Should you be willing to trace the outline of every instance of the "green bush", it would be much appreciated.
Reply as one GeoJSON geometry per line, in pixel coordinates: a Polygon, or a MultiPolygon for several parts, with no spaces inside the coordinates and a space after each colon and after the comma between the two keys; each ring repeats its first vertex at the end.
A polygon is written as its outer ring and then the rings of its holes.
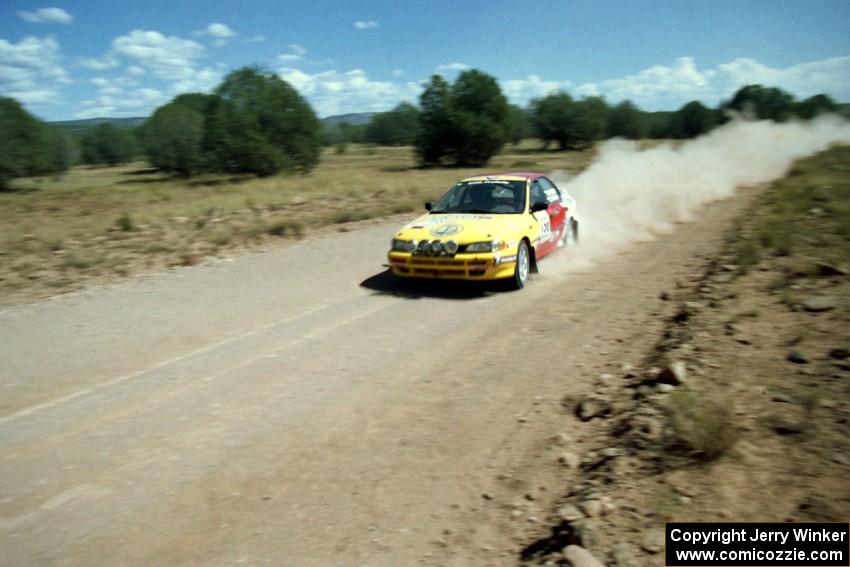
{"type": "Polygon", "coordinates": [[[26,111],[16,100],[0,96],[0,191],[7,190],[9,181],[18,177],[49,174],[65,171],[71,164],[73,156],[72,142],[66,133],[39,120],[26,111]]]}
{"type": "Polygon", "coordinates": [[[710,461],[718,459],[734,445],[739,436],[739,431],[735,425],[732,412],[728,403],[723,403],[700,396],[693,392],[680,390],[671,393],[667,398],[664,408],[668,423],[666,448],[669,453],[699,460],[710,461]]]}
{"type": "Polygon", "coordinates": [[[192,94],[182,95],[157,110],[142,128],[142,137],[147,155],[155,167],[187,177],[204,172],[250,173],[260,176],[272,175],[282,171],[308,172],[318,164],[322,141],[320,124],[311,107],[292,86],[273,74],[247,67],[231,72],[212,95],[192,94]]]}

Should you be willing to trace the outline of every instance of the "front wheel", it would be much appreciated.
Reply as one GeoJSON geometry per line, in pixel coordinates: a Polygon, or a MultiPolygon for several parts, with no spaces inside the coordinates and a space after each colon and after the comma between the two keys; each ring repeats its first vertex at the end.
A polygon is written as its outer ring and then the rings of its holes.
{"type": "Polygon", "coordinates": [[[519,289],[523,288],[528,278],[530,269],[530,256],[528,246],[525,240],[521,240],[518,247],[514,274],[510,281],[512,289],[519,289]]]}

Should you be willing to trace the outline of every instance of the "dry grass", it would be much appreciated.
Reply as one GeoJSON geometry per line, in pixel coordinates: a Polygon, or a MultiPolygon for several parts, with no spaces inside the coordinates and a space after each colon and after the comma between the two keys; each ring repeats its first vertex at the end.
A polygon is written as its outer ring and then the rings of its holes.
{"type": "Polygon", "coordinates": [[[0,193],[0,304],[47,295],[92,281],[168,266],[193,264],[206,256],[282,238],[296,238],[319,227],[420,210],[424,202],[435,199],[460,178],[481,173],[520,169],[581,171],[589,162],[593,152],[540,152],[539,144],[527,143],[518,147],[509,146],[484,169],[417,169],[411,149],[350,146],[343,155],[326,149],[321,165],[309,175],[260,178],[247,176],[207,175],[187,180],[169,177],[140,162],[112,168],[76,167],[63,176],[15,180],[12,192],[0,193]]]}
{"type": "Polygon", "coordinates": [[[798,161],[787,177],[775,182],[765,194],[760,204],[758,215],[745,232],[739,222],[732,232],[733,249],[739,275],[746,274],[766,258],[781,258],[793,264],[786,267],[787,277],[774,283],[773,288],[780,289],[796,278],[807,277],[817,270],[815,261],[841,265],[850,254],[850,146],[838,146],[817,155],[798,161]]]}

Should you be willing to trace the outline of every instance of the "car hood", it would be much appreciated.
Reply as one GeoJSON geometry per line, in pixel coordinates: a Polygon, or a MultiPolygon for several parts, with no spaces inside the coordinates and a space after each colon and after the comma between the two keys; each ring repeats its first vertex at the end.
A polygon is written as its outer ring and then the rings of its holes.
{"type": "Polygon", "coordinates": [[[509,239],[519,230],[522,214],[461,214],[457,213],[433,214],[424,215],[409,223],[396,233],[395,238],[409,240],[431,240],[435,239],[446,240],[454,240],[461,244],[499,239],[509,239]]]}

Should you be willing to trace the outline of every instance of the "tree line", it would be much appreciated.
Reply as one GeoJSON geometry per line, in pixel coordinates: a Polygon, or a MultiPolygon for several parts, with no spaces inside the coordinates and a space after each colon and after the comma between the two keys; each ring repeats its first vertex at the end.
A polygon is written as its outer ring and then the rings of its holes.
{"type": "Polygon", "coordinates": [[[524,108],[509,104],[495,78],[479,70],[462,71],[452,83],[436,74],[427,82],[416,106],[406,102],[360,126],[346,124],[322,125],[308,102],[289,84],[275,75],[249,66],[230,73],[211,94],[182,94],[159,108],[140,126],[131,130],[105,122],[76,134],[38,120],[12,98],[0,97],[0,190],[6,189],[11,178],[60,173],[76,163],[111,165],[129,162],[143,154],[156,169],[187,177],[209,172],[246,173],[264,176],[282,172],[309,172],[318,164],[323,146],[333,146],[342,153],[350,143],[413,147],[420,165],[483,165],[505,145],[529,138],[539,138],[547,148],[578,151],[606,138],[692,138],[703,134],[731,119],[733,112],[756,118],[778,121],[812,118],[819,114],[841,110],[831,98],[822,94],[799,101],[781,89],[756,85],[744,86],[714,109],[694,100],[671,112],[646,112],[627,100],[611,106],[601,97],[575,98],[561,91],[533,100],[524,108]]]}
{"type": "Polygon", "coordinates": [[[452,84],[439,75],[432,76],[420,97],[419,107],[404,102],[393,110],[375,115],[369,124],[358,126],[342,124],[327,128],[323,133],[323,144],[341,149],[348,143],[362,143],[390,146],[412,145],[421,165],[483,165],[507,143],[516,144],[529,137],[541,140],[546,148],[561,150],[581,150],[600,140],[617,137],[632,139],[684,139],[697,137],[730,120],[734,114],[762,120],[786,121],[792,119],[811,119],[819,114],[840,112],[841,108],[828,96],[821,94],[799,101],[781,89],[756,85],[743,86],[728,100],[713,109],[696,100],[687,103],[675,111],[648,113],[627,99],[611,107],[602,97],[593,96],[576,99],[564,92],[557,92],[532,101],[524,108],[509,104],[494,78],[478,70],[462,72],[452,84]]]}

